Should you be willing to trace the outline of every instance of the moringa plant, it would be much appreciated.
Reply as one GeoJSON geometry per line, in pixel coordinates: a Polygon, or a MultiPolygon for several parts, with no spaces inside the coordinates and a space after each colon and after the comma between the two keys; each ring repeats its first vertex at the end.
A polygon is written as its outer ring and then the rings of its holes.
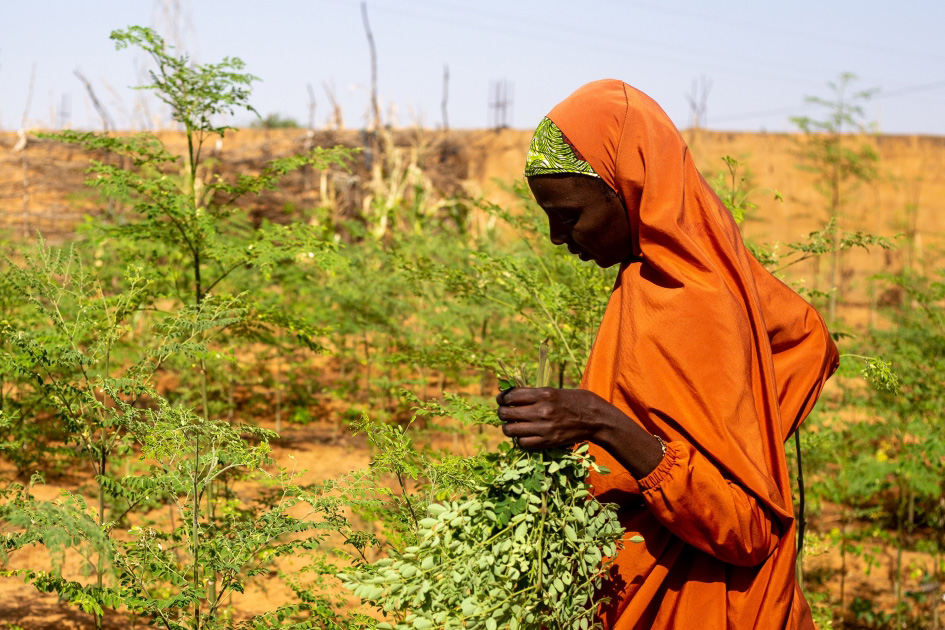
{"type": "MultiPolygon", "coordinates": [[[[323,328],[307,319],[291,316],[267,297],[272,270],[291,264],[333,264],[335,245],[319,228],[303,223],[254,225],[235,204],[239,199],[275,187],[283,175],[304,165],[341,164],[348,153],[326,148],[270,161],[259,173],[226,180],[215,173],[203,150],[207,140],[228,130],[217,118],[247,108],[251,80],[238,58],[201,66],[171,52],[152,30],[133,27],[112,34],[120,48],[134,44],[149,53],[156,65],[150,85],[184,128],[188,146],[182,160],[150,134],[124,137],[67,131],[54,137],[92,150],[119,154],[121,161],[91,161],[89,184],[127,209],[89,231],[90,241],[59,251],[44,244],[9,256],[4,265],[2,339],[3,399],[17,398],[6,405],[0,422],[2,453],[45,452],[47,444],[62,444],[53,456],[69,465],[84,461],[94,474],[91,486],[68,491],[57,501],[38,501],[31,490],[43,477],[5,487],[0,502],[8,572],[94,615],[99,628],[110,609],[131,613],[172,630],[230,627],[229,601],[254,577],[270,573],[275,557],[314,551],[331,527],[315,517],[330,519],[338,501],[298,487],[292,474],[274,467],[267,444],[276,434],[258,428],[251,417],[217,418],[212,377],[231,361],[240,339],[262,346],[290,341],[311,350],[323,328]],[[41,545],[56,559],[72,553],[81,558],[80,575],[67,574],[60,561],[44,572],[19,566],[16,549],[41,545]],[[155,390],[156,376],[175,371],[182,381],[170,401],[155,390]],[[236,481],[256,489],[245,496],[232,491],[236,481]],[[37,431],[34,427],[55,427],[56,433],[37,431]]],[[[279,625],[289,616],[304,625],[303,617],[334,619],[324,598],[293,576],[298,598],[250,620],[253,627],[279,625]]],[[[312,573],[325,574],[324,563],[312,562],[312,573]]]]}
{"type": "Polygon", "coordinates": [[[844,204],[855,187],[877,177],[876,167],[879,157],[871,145],[863,140],[862,135],[868,132],[869,125],[865,123],[863,105],[877,90],[873,89],[851,92],[851,85],[857,78],[855,74],[847,72],[827,84],[833,93],[832,98],[807,97],[807,102],[827,109],[822,119],[806,116],[790,118],[804,135],[799,143],[800,168],[815,174],[816,186],[826,202],[827,218],[824,222],[825,229],[830,228],[830,246],[822,253],[829,254],[829,287],[827,320],[833,323],[836,319],[836,310],[839,294],[843,247],[840,227],[844,204]]]}
{"type": "MultiPolygon", "coordinates": [[[[405,491],[402,505],[409,511],[407,545],[390,548],[387,557],[370,564],[363,561],[339,576],[353,593],[391,619],[374,626],[382,630],[470,629],[475,630],[561,628],[584,630],[595,626],[595,593],[602,583],[609,559],[615,555],[624,531],[617,521],[615,506],[601,504],[590,494],[586,478],[591,471],[606,472],[589,457],[586,443],[572,450],[525,451],[506,442],[494,454],[486,456],[473,486],[440,501],[413,502],[405,491]]],[[[547,346],[541,348],[536,386],[545,386],[547,346]]],[[[411,446],[401,432],[398,442],[406,452],[411,446]]],[[[525,386],[524,373],[514,375],[515,384],[525,386]]],[[[633,543],[643,540],[637,536],[629,538],[633,543]]]]}
{"type": "MultiPolygon", "coordinates": [[[[268,444],[275,434],[248,424],[206,418],[183,406],[170,404],[151,387],[151,376],[172,358],[183,356],[195,361],[210,354],[214,336],[245,321],[249,310],[239,299],[208,296],[198,306],[188,305],[153,322],[149,331],[138,331],[135,319],[151,304],[148,284],[135,266],[130,267],[122,285],[106,287],[69,249],[57,252],[42,243],[21,268],[8,263],[7,275],[28,309],[35,311],[29,327],[3,321],[1,334],[13,349],[21,378],[17,388],[24,397],[37,400],[36,409],[24,422],[56,422],[70,451],[69,465],[88,466],[94,473],[92,487],[65,491],[54,501],[36,500],[32,489],[43,477],[35,473],[29,484],[13,483],[0,492],[0,538],[8,576],[15,575],[95,616],[99,628],[109,609],[133,613],[171,630],[227,627],[230,597],[259,575],[268,575],[275,557],[314,553],[331,529],[326,523],[337,510],[338,500],[298,486],[291,472],[274,467],[268,444]],[[20,566],[16,551],[32,546],[42,546],[54,560],[50,571],[20,566]],[[257,490],[241,497],[213,490],[223,478],[251,485],[257,490]],[[80,575],[65,573],[62,562],[68,552],[81,558],[80,575]]],[[[260,616],[254,623],[302,615],[324,606],[324,596],[306,586],[296,603],[288,602],[260,616]]],[[[18,448],[43,449],[40,441],[24,443],[18,448]]]]}

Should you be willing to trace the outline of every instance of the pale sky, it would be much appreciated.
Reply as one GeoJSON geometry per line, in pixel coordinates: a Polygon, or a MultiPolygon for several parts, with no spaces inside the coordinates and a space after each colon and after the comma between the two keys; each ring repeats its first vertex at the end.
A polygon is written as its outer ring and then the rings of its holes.
{"type": "MultiPolygon", "coordinates": [[[[512,87],[509,123],[516,128],[532,128],[552,106],[586,81],[607,77],[623,79],[656,99],[681,128],[693,121],[687,96],[702,76],[709,85],[704,125],[711,129],[791,131],[790,115],[818,115],[818,109],[804,103],[805,95],[830,96],[827,83],[844,71],[858,74],[857,89],[880,88],[866,106],[866,116],[885,133],[945,134],[945,0],[802,0],[786,1],[604,0],[366,0],[378,53],[378,82],[385,123],[436,127],[442,124],[441,106],[444,64],[449,66],[448,118],[451,128],[488,128],[491,84],[502,79],[512,87]]],[[[108,33],[134,24],[156,27],[169,41],[177,41],[198,63],[217,62],[225,56],[240,57],[261,81],[254,85],[252,102],[262,115],[276,113],[309,124],[309,84],[316,97],[315,126],[324,126],[329,113],[328,85],[343,108],[346,128],[363,128],[369,103],[370,61],[358,0],[82,0],[0,0],[0,130],[16,130],[23,126],[32,69],[35,80],[25,126],[100,129],[102,124],[74,70],[84,73],[119,128],[142,128],[146,119],[135,110],[141,95],[128,87],[138,83],[147,60],[140,51],[116,51],[108,33]],[[168,29],[164,7],[176,8],[176,33],[168,29]]],[[[152,124],[170,125],[153,119],[167,113],[151,104],[152,124]]],[[[231,123],[247,125],[252,119],[243,114],[231,123]]]]}

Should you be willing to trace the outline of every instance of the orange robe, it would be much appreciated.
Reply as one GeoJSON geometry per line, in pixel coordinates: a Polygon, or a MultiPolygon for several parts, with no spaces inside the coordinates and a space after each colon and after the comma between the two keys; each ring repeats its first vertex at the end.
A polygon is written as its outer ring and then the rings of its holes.
{"type": "Polygon", "coordinates": [[[599,614],[607,630],[679,628],[683,630],[814,629],[809,610],[795,578],[795,530],[790,481],[783,443],[809,412],[839,358],[822,319],[811,306],[760,266],[745,248],[732,217],[696,169],[685,142],[657,103],[623,82],[608,80],[585,85],[548,114],[629,210],[635,260],[622,266],[586,368],[582,386],[600,395],[669,444],[665,458],[651,474],[638,482],[603,449],[592,445],[594,454],[612,473],[589,479],[601,501],[617,503],[626,536],[643,535],[644,543],[626,542],[615,560],[599,614]]]}

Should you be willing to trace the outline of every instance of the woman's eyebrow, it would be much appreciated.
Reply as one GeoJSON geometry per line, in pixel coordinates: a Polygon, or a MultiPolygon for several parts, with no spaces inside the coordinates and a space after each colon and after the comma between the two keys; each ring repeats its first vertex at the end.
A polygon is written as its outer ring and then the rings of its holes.
{"type": "Polygon", "coordinates": [[[566,202],[561,202],[559,203],[546,203],[541,206],[543,210],[551,210],[555,212],[581,212],[581,206],[577,204],[566,202]]]}

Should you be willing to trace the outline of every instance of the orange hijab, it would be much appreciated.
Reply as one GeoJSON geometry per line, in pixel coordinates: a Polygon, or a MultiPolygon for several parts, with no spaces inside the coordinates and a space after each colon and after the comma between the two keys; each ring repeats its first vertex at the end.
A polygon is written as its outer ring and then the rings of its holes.
{"type": "Polygon", "coordinates": [[[793,507],[783,443],[805,417],[837,364],[837,351],[816,311],[758,264],[744,246],[730,214],[698,172],[684,140],[654,100],[618,80],[602,80],[583,86],[547,115],[629,209],[635,259],[622,265],[585,371],[582,387],[597,393],[669,443],[669,451],[657,471],[638,482],[600,447],[594,453],[612,474],[590,478],[599,498],[618,503],[627,535],[644,534],[644,544],[627,543],[617,557],[601,615],[606,628],[813,628],[808,608],[796,586],[793,507]]]}

